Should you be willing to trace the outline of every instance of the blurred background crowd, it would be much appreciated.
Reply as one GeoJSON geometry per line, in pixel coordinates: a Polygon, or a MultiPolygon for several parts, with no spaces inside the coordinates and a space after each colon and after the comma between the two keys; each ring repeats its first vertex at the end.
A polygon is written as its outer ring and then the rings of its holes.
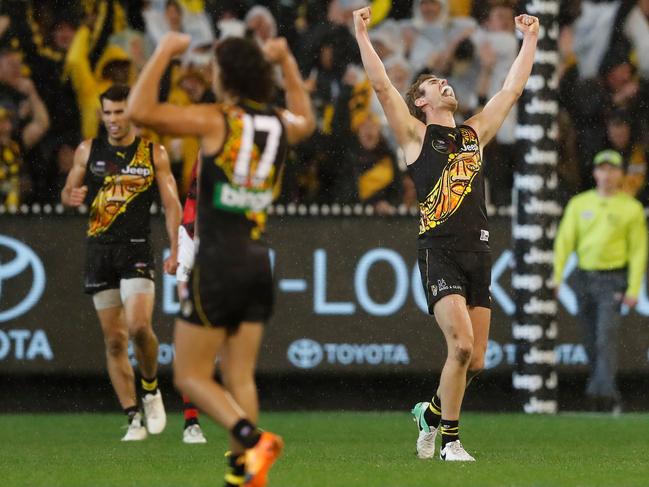
{"type": "MultiPolygon", "coordinates": [[[[516,0],[213,0],[0,0],[0,204],[58,203],[60,190],[72,165],[74,150],[80,141],[102,133],[98,95],[115,82],[132,84],[160,38],[170,30],[192,34],[190,50],[170,67],[160,89],[160,99],[179,104],[214,102],[209,64],[214,41],[227,36],[253,35],[259,42],[278,35],[287,37],[311,93],[319,128],[310,140],[293,150],[286,167],[281,202],[328,204],[372,204],[378,214],[391,214],[398,205],[415,206],[417,196],[380,107],[363,72],[353,32],[352,11],[371,2],[374,14],[371,38],[395,87],[403,94],[417,74],[429,71],[448,79],[460,102],[457,117],[459,123],[479,110],[500,87],[519,49],[513,19],[518,10],[516,0]]],[[[551,81],[558,89],[561,109],[558,122],[560,201],[592,186],[592,158],[600,150],[613,148],[622,154],[627,169],[623,188],[649,207],[646,179],[649,135],[649,0],[586,1],[562,0],[558,31],[560,62],[557,78],[551,81]]],[[[511,204],[512,173],[516,160],[515,109],[483,156],[487,170],[489,203],[498,207],[511,204]]],[[[158,140],[167,147],[181,193],[185,193],[199,146],[195,139],[166,137],[158,140]]]]}

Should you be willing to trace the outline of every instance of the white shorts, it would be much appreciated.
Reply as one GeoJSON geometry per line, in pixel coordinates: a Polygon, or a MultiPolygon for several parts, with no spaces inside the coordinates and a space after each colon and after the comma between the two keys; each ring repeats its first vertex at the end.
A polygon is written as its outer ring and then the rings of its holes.
{"type": "Polygon", "coordinates": [[[178,266],[176,276],[177,281],[184,282],[188,282],[190,273],[194,265],[195,253],[195,243],[183,226],[180,226],[178,236],[178,266]]]}

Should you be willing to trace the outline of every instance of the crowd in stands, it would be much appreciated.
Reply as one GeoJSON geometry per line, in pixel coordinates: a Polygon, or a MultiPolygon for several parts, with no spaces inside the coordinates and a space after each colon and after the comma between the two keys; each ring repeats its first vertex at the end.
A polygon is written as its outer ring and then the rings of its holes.
{"type": "MultiPolygon", "coordinates": [[[[352,11],[367,4],[369,0],[40,0],[0,0],[0,204],[56,203],[79,141],[101,134],[99,95],[113,83],[133,83],[158,41],[167,31],[182,31],[192,35],[190,50],[170,68],[161,87],[160,98],[178,104],[213,102],[210,62],[213,42],[227,36],[251,35],[261,43],[277,35],[286,37],[298,61],[317,113],[318,127],[312,138],[292,151],[285,172],[281,202],[328,204],[362,203],[373,205],[378,214],[392,214],[399,205],[416,205],[415,190],[377,100],[365,76],[353,34],[352,11]]],[[[559,22],[560,67],[555,81],[559,91],[560,200],[592,186],[592,158],[600,150],[611,148],[623,154],[627,171],[623,188],[649,207],[649,190],[646,183],[649,128],[649,0],[561,0],[559,22]]],[[[519,49],[513,18],[517,12],[516,0],[374,0],[371,38],[395,87],[404,95],[413,79],[425,71],[447,78],[459,100],[458,123],[473,115],[500,87],[519,49]]],[[[490,204],[502,207],[511,204],[512,174],[516,159],[515,109],[485,152],[490,204]]],[[[149,135],[166,145],[181,192],[185,192],[199,147],[196,139],[149,135]]]]}

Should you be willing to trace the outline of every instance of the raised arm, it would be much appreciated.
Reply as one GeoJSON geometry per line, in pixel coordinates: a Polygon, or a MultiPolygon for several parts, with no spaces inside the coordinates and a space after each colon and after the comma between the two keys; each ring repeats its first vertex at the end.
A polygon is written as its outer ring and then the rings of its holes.
{"type": "Polygon", "coordinates": [[[85,140],[77,148],[74,155],[73,166],[67,177],[65,185],[61,193],[61,201],[63,205],[70,207],[79,207],[84,201],[88,191],[88,187],[82,184],[86,173],[87,164],[92,144],[92,140],[85,140]]]}
{"type": "Polygon", "coordinates": [[[412,161],[416,159],[421,149],[421,145],[425,132],[425,124],[410,114],[407,104],[398,91],[391,83],[381,60],[371,44],[367,28],[371,21],[371,8],[366,7],[353,12],[356,39],[359,47],[364,68],[372,86],[383,108],[389,124],[395,135],[397,141],[404,150],[406,155],[406,159],[412,161]]]}
{"type": "Polygon", "coordinates": [[[27,78],[21,78],[18,89],[28,97],[32,113],[32,119],[24,128],[22,132],[22,142],[24,147],[28,149],[34,146],[46,133],[50,126],[50,118],[46,106],[39,95],[35,86],[31,79],[27,78]]]}
{"type": "Polygon", "coordinates": [[[268,40],[264,46],[264,54],[269,61],[280,66],[282,70],[287,109],[281,113],[282,119],[287,132],[287,136],[289,144],[295,144],[311,135],[315,129],[316,124],[310,97],[300,73],[296,62],[284,38],[277,38],[268,40]]]}
{"type": "Polygon", "coordinates": [[[181,221],[182,209],[178,195],[176,182],[171,171],[170,163],[168,155],[164,147],[154,143],[154,149],[153,160],[155,165],[156,179],[161,199],[165,212],[165,220],[171,253],[164,263],[164,269],[167,274],[175,274],[178,263],[178,229],[181,221]]]}
{"type": "Polygon", "coordinates": [[[508,114],[523,92],[524,88],[531,73],[535,56],[539,26],[538,18],[528,15],[520,15],[515,18],[516,27],[523,35],[523,42],[519,53],[511,67],[501,90],[487,103],[482,111],[469,119],[466,124],[471,126],[477,133],[483,147],[495,136],[508,114]]]}
{"type": "Polygon", "coordinates": [[[135,86],[131,89],[127,105],[127,112],[132,121],[139,125],[147,127],[162,135],[168,134],[181,136],[186,135],[202,136],[224,131],[224,121],[212,104],[205,104],[191,105],[182,107],[166,103],[160,103],[158,99],[160,80],[172,58],[186,50],[190,42],[190,36],[173,32],[165,35],[140,74],[135,86]]]}

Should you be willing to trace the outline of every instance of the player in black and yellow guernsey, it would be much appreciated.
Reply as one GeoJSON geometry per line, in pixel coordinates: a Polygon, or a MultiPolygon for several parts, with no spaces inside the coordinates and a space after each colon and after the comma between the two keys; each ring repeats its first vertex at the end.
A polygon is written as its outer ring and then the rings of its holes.
{"type": "Polygon", "coordinates": [[[156,95],[160,79],[170,60],[188,47],[190,36],[172,33],[165,36],[143,70],[129,98],[128,109],[133,120],[158,132],[200,136],[202,157],[198,189],[196,260],[189,279],[187,295],[181,301],[181,309],[175,332],[175,384],[201,409],[230,432],[230,453],[225,486],[261,487],[266,484],[267,472],[282,448],[281,437],[257,429],[258,405],[254,373],[264,324],[272,314],[273,286],[268,246],[261,239],[267,206],[271,203],[278,184],[288,144],[294,144],[311,134],[315,126],[310,100],[294,59],[284,39],[271,39],[262,49],[251,39],[227,38],[215,46],[214,89],[222,103],[182,107],[159,103],[156,95]],[[269,104],[274,90],[273,63],[280,66],[288,110],[281,110],[269,104]],[[219,354],[223,385],[213,380],[214,360],[219,354]]]}
{"type": "Polygon", "coordinates": [[[147,433],[160,434],[167,424],[161,393],[157,386],[158,341],[152,329],[152,315],[154,300],[154,263],[149,238],[150,209],[156,184],[165,210],[166,226],[173,254],[164,263],[164,272],[175,273],[177,262],[177,234],[182,210],[167,154],[163,147],[137,135],[126,114],[127,86],[114,85],[101,95],[102,119],[108,135],[81,142],[75,153],[73,166],[61,195],[63,204],[76,207],[87,201],[90,206],[85,277],[85,292],[92,295],[103,331],[109,376],[121,405],[129,418],[129,427],[122,441],[145,440],[147,433]],[[140,372],[145,425],[138,406],[133,370],[128,357],[128,339],[133,339],[140,372]]]}
{"type": "Polygon", "coordinates": [[[434,315],[447,343],[447,355],[437,391],[431,401],[418,403],[412,412],[419,428],[417,451],[419,458],[434,458],[436,432],[441,428],[442,444],[440,459],[450,461],[474,461],[459,442],[459,418],[466,385],[483,367],[490,323],[490,261],[489,232],[485,205],[482,149],[495,135],[507,115],[522,93],[531,72],[535,54],[539,24],[537,17],[522,15],[515,18],[516,27],[523,35],[522,47],[508,74],[503,87],[486,105],[483,111],[457,127],[453,116],[458,104],[451,86],[444,80],[431,75],[421,75],[411,87],[405,101],[391,84],[381,60],[374,50],[368,34],[371,12],[368,7],[354,12],[354,25],[364,67],[398,141],[404,152],[409,171],[415,183],[420,209],[419,242],[419,267],[428,302],[429,313],[434,315]]]}

